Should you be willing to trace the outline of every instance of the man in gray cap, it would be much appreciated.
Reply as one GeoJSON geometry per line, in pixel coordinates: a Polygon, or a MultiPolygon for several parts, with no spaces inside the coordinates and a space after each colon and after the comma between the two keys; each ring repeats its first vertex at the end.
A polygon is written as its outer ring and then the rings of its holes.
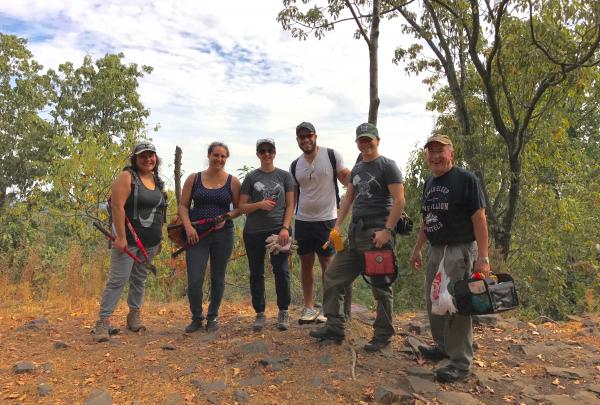
{"type": "Polygon", "coordinates": [[[449,357],[449,364],[436,370],[437,381],[449,382],[467,379],[469,375],[473,354],[471,317],[458,314],[440,316],[431,313],[430,288],[441,262],[451,284],[470,275],[474,262],[476,272],[480,272],[487,276],[490,271],[488,255],[488,232],[485,211],[485,201],[481,186],[474,174],[453,165],[454,151],[452,142],[447,135],[435,134],[428,138],[424,148],[426,161],[433,174],[426,180],[422,196],[422,206],[421,210],[423,218],[418,237],[409,263],[418,271],[423,267],[421,248],[427,240],[430,244],[428,255],[425,293],[432,336],[437,345],[430,347],[423,346],[419,348],[424,357],[434,362],[449,357]]]}
{"type": "MultiPolygon", "coordinates": [[[[326,326],[310,332],[310,336],[322,340],[342,341],[345,337],[347,320],[343,308],[343,303],[346,299],[345,290],[361,274],[365,251],[375,249],[394,249],[394,228],[400,217],[405,203],[403,181],[401,173],[394,161],[379,154],[378,148],[380,140],[377,129],[373,124],[365,123],[358,126],[356,130],[356,143],[362,157],[352,169],[346,194],[342,202],[334,228],[341,234],[340,229],[347,215],[352,211],[352,222],[349,227],[346,248],[336,255],[325,273],[324,288],[324,311],[327,318],[326,326]]],[[[374,283],[371,288],[376,302],[376,318],[373,325],[374,333],[373,338],[364,347],[365,351],[374,352],[379,351],[389,344],[395,332],[392,322],[392,303],[393,293],[391,284],[374,283]]]]}
{"type": "Polygon", "coordinates": [[[298,243],[298,253],[301,263],[301,280],[304,302],[304,308],[299,320],[300,324],[310,323],[316,320],[324,322],[325,318],[314,309],[313,298],[314,275],[313,268],[316,253],[323,273],[324,274],[334,252],[331,246],[323,248],[335,223],[339,202],[338,179],[343,185],[347,185],[350,170],[345,167],[341,154],[333,149],[317,146],[317,134],[312,122],[302,122],[296,126],[296,140],[303,154],[291,163],[290,172],[296,183],[296,200],[295,237],[298,243]]]}

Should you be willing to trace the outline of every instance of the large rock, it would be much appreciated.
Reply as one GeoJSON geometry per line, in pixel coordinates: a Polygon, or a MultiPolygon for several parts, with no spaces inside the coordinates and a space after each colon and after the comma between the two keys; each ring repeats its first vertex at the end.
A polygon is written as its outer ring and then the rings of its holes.
{"type": "Polygon", "coordinates": [[[104,389],[94,388],[88,397],[84,401],[84,405],[112,405],[112,397],[110,393],[104,389]]]}
{"type": "Polygon", "coordinates": [[[573,398],[581,403],[581,404],[598,405],[600,404],[600,400],[597,395],[591,392],[587,391],[580,391],[573,395],[573,398]]]}
{"type": "Polygon", "coordinates": [[[242,390],[238,389],[237,388],[234,392],[234,400],[238,403],[245,403],[249,401],[250,399],[250,395],[246,392],[242,390]]]}
{"type": "Polygon", "coordinates": [[[567,395],[547,395],[543,396],[544,401],[552,405],[580,405],[582,404],[578,401],[573,399],[567,395]]]}
{"type": "Polygon", "coordinates": [[[248,353],[264,353],[268,352],[268,348],[266,344],[263,342],[258,341],[260,342],[254,342],[245,344],[241,346],[241,350],[248,353]]]}
{"type": "Polygon", "coordinates": [[[52,387],[49,384],[45,383],[40,383],[37,387],[37,392],[39,396],[44,397],[50,395],[52,391],[52,387]]]}
{"type": "Polygon", "coordinates": [[[35,366],[32,362],[28,361],[19,361],[13,366],[13,370],[15,374],[19,374],[32,373],[35,371],[35,366]]]}
{"type": "Polygon", "coordinates": [[[589,371],[579,368],[564,368],[547,366],[545,368],[547,373],[552,376],[571,379],[586,379],[589,375],[589,371]]]}
{"type": "Polygon", "coordinates": [[[265,383],[265,382],[264,378],[260,375],[257,374],[246,378],[241,380],[240,379],[239,385],[241,386],[256,387],[261,385],[265,383]]]}
{"type": "Polygon", "coordinates": [[[388,405],[388,404],[401,403],[408,403],[414,399],[412,395],[401,389],[388,387],[377,387],[374,391],[374,398],[375,402],[388,405]]]}
{"type": "Polygon", "coordinates": [[[447,391],[448,392],[439,392],[436,398],[444,403],[450,404],[471,405],[478,405],[480,402],[475,398],[468,393],[447,391]]]}
{"type": "Polygon", "coordinates": [[[427,379],[415,376],[407,376],[406,378],[409,384],[412,391],[419,394],[428,393],[433,393],[437,391],[436,385],[433,381],[433,378],[427,379]]]}

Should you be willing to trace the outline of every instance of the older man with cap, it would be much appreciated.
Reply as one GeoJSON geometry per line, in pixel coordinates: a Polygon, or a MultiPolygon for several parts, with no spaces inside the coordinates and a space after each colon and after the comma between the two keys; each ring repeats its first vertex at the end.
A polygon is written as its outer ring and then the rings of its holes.
{"type": "Polygon", "coordinates": [[[304,302],[304,308],[298,323],[304,324],[316,321],[324,322],[325,318],[314,309],[313,298],[314,274],[313,269],[316,254],[320,264],[323,276],[335,252],[331,246],[323,248],[335,223],[339,201],[338,179],[345,186],[348,182],[349,169],[345,167],[341,154],[333,149],[317,146],[317,134],[312,122],[302,122],[296,126],[296,140],[303,154],[292,162],[290,166],[290,171],[296,183],[296,204],[295,235],[298,245],[298,253],[301,263],[301,280],[304,302]]]}
{"type": "Polygon", "coordinates": [[[469,276],[474,265],[476,271],[488,275],[490,271],[488,255],[488,232],[485,211],[485,201],[481,185],[474,174],[453,165],[454,151],[452,142],[447,135],[435,134],[428,138],[424,148],[426,161],[433,174],[426,180],[422,196],[422,206],[421,210],[423,219],[410,261],[411,265],[418,271],[422,266],[421,248],[427,240],[430,245],[428,255],[425,293],[432,336],[436,345],[431,347],[423,346],[419,348],[424,357],[435,362],[449,357],[449,364],[436,370],[435,374],[438,381],[449,382],[467,379],[469,375],[473,354],[471,317],[458,314],[440,316],[431,313],[430,288],[441,263],[451,283],[469,276]]]}
{"type": "MultiPolygon", "coordinates": [[[[358,126],[356,130],[356,143],[362,157],[352,169],[347,192],[342,202],[334,228],[339,232],[346,216],[352,208],[352,219],[345,248],[342,252],[337,253],[325,274],[324,287],[324,310],[327,321],[324,327],[310,332],[310,336],[323,340],[328,339],[338,341],[344,340],[346,319],[344,311],[345,291],[362,271],[363,255],[365,251],[375,248],[394,249],[394,228],[401,215],[405,201],[402,175],[395,162],[379,154],[378,148],[380,141],[377,128],[373,124],[365,123],[358,126]]],[[[376,302],[376,318],[373,325],[374,335],[370,342],[364,347],[366,351],[377,352],[389,344],[394,333],[392,322],[392,285],[375,285],[371,287],[376,302]]]]}

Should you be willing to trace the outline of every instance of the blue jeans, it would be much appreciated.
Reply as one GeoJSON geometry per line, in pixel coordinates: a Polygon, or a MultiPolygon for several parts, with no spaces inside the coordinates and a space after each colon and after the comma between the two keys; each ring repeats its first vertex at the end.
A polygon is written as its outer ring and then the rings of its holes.
{"type": "MultiPolygon", "coordinates": [[[[243,235],[250,271],[250,286],[252,298],[252,303],[254,310],[258,313],[265,311],[265,285],[264,266],[266,250],[266,238],[274,232],[264,232],[262,233],[244,233],[243,235]]],[[[277,305],[280,310],[287,310],[291,301],[290,284],[290,278],[288,264],[289,253],[279,253],[275,255],[270,255],[270,260],[274,274],[277,299],[277,305]]]]}
{"type": "Polygon", "coordinates": [[[201,240],[195,245],[186,250],[186,258],[188,287],[187,291],[191,314],[193,320],[204,320],[202,304],[203,300],[203,286],[208,260],[210,256],[210,276],[211,280],[210,301],[207,314],[207,319],[214,320],[218,315],[218,311],[223,297],[225,282],[225,277],[227,264],[233,249],[233,227],[228,227],[213,232],[201,240]]]}

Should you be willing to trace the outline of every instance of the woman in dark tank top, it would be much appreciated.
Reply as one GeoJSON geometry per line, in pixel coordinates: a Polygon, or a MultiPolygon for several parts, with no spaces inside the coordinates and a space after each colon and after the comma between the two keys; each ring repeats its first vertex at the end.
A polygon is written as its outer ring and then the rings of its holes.
{"type": "Polygon", "coordinates": [[[240,184],[237,178],[227,173],[224,168],[229,154],[229,149],[224,143],[214,142],[208,146],[208,169],[191,175],[184,182],[179,208],[179,214],[185,229],[188,244],[192,246],[186,250],[186,261],[188,280],[188,296],[192,318],[191,322],[184,330],[190,334],[201,328],[205,318],[202,307],[204,278],[209,257],[211,265],[210,273],[211,281],[210,302],[206,316],[207,321],[206,328],[209,332],[218,329],[218,312],[222,299],[224,290],[226,267],[233,248],[233,224],[231,219],[218,224],[215,230],[200,240],[199,231],[192,225],[192,221],[211,218],[226,214],[233,218],[239,215],[237,208],[239,199],[240,184]]]}
{"type": "Polygon", "coordinates": [[[144,298],[147,269],[143,266],[139,266],[124,252],[125,248],[143,260],[144,256],[136,244],[133,236],[126,228],[126,218],[130,220],[143,245],[147,252],[149,261],[157,252],[160,245],[166,202],[163,192],[163,183],[158,174],[160,161],[156,153],[156,148],[152,143],[145,141],[136,145],[130,158],[131,166],[125,168],[117,177],[112,186],[111,201],[114,241],[112,248],[109,276],[100,304],[99,318],[94,329],[95,340],[99,342],[108,341],[110,332],[115,329],[110,326],[109,319],[114,311],[125,283],[129,281],[127,327],[135,332],[145,329],[141,319],[140,311],[144,298]]]}

